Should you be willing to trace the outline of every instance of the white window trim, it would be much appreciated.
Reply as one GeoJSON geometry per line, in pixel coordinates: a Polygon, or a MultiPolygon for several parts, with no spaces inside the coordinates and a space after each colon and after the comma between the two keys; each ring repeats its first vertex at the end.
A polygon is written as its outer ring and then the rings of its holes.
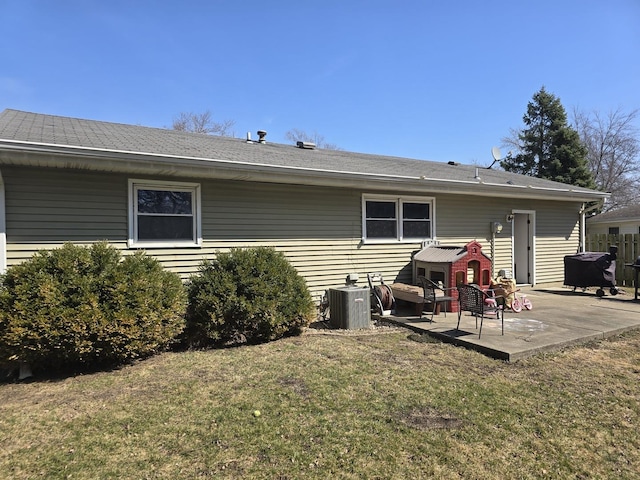
{"type": "Polygon", "coordinates": [[[201,188],[199,183],[180,182],[138,179],[128,179],[128,248],[169,248],[202,247],[201,209],[201,188]],[[194,222],[194,240],[178,241],[138,241],[137,236],[137,223],[138,219],[137,210],[137,189],[190,191],[192,193],[194,222]]]}
{"type": "Polygon", "coordinates": [[[417,243],[427,240],[436,240],[436,197],[410,196],[378,195],[370,194],[363,194],[361,210],[362,216],[362,243],[371,244],[413,243],[417,243]],[[395,203],[396,213],[397,230],[398,234],[396,238],[367,238],[366,233],[366,201],[382,201],[395,203]],[[431,237],[425,238],[404,238],[402,230],[402,218],[400,218],[401,206],[404,203],[429,203],[431,207],[430,211],[431,233],[431,237]]]}

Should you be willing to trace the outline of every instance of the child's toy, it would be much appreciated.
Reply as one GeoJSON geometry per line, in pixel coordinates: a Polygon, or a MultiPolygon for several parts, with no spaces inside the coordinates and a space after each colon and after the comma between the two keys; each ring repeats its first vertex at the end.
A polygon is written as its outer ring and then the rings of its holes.
{"type": "Polygon", "coordinates": [[[516,286],[515,279],[514,281],[509,270],[500,270],[497,278],[491,281],[491,289],[496,297],[503,297],[505,302],[505,306],[517,313],[521,312],[523,307],[528,310],[532,310],[532,302],[524,295],[517,296],[517,292],[521,291],[516,286]]]}
{"type": "Polygon", "coordinates": [[[511,304],[511,309],[517,313],[521,312],[523,307],[527,310],[532,310],[532,304],[530,300],[524,295],[519,296],[515,294],[521,290],[517,289],[514,293],[514,298],[511,304]]]}

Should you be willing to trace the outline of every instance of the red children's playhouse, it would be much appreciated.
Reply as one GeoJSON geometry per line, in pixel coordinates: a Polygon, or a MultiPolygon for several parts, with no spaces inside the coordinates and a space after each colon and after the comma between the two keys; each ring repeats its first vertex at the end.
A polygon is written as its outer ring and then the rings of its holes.
{"type": "MultiPolygon", "coordinates": [[[[471,241],[463,247],[459,246],[434,244],[426,247],[413,256],[413,283],[417,284],[417,276],[423,276],[443,286],[453,297],[457,298],[456,286],[462,284],[477,284],[482,290],[490,288],[492,263],[490,258],[482,252],[482,247],[477,241],[471,241]]],[[[446,311],[457,312],[458,308],[457,302],[451,302],[446,311]]]]}

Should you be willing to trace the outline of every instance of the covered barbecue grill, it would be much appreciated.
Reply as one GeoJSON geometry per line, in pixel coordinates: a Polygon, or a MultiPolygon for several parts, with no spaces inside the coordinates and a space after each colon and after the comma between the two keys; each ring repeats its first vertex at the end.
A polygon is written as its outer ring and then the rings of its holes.
{"type": "Polygon", "coordinates": [[[585,252],[572,255],[568,255],[564,257],[564,284],[576,288],[599,287],[595,294],[600,297],[605,295],[605,288],[608,288],[612,295],[616,295],[618,290],[615,284],[615,272],[616,266],[615,261],[617,257],[617,246],[610,246],[609,253],[593,252],[585,252]]]}

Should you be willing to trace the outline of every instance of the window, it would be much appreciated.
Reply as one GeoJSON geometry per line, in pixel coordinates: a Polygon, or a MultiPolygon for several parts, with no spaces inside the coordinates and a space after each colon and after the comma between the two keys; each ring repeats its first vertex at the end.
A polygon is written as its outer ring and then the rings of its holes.
{"type": "Polygon", "coordinates": [[[609,227],[608,230],[608,234],[611,235],[619,235],[619,227],[609,227]]]}
{"type": "Polygon", "coordinates": [[[382,238],[394,239],[398,236],[396,203],[387,201],[375,201],[366,201],[366,233],[365,238],[382,238]]]}
{"type": "Polygon", "coordinates": [[[431,205],[428,203],[406,202],[401,202],[402,212],[403,237],[408,238],[431,238],[431,223],[430,216],[431,205]]]}
{"type": "Polygon", "coordinates": [[[201,242],[200,211],[200,184],[169,182],[159,182],[136,180],[129,180],[129,246],[144,247],[199,246],[201,242]]]}
{"type": "Polygon", "coordinates": [[[434,200],[429,198],[374,197],[363,196],[363,239],[373,241],[385,241],[422,240],[434,237],[433,226],[433,210],[434,200]]]}

